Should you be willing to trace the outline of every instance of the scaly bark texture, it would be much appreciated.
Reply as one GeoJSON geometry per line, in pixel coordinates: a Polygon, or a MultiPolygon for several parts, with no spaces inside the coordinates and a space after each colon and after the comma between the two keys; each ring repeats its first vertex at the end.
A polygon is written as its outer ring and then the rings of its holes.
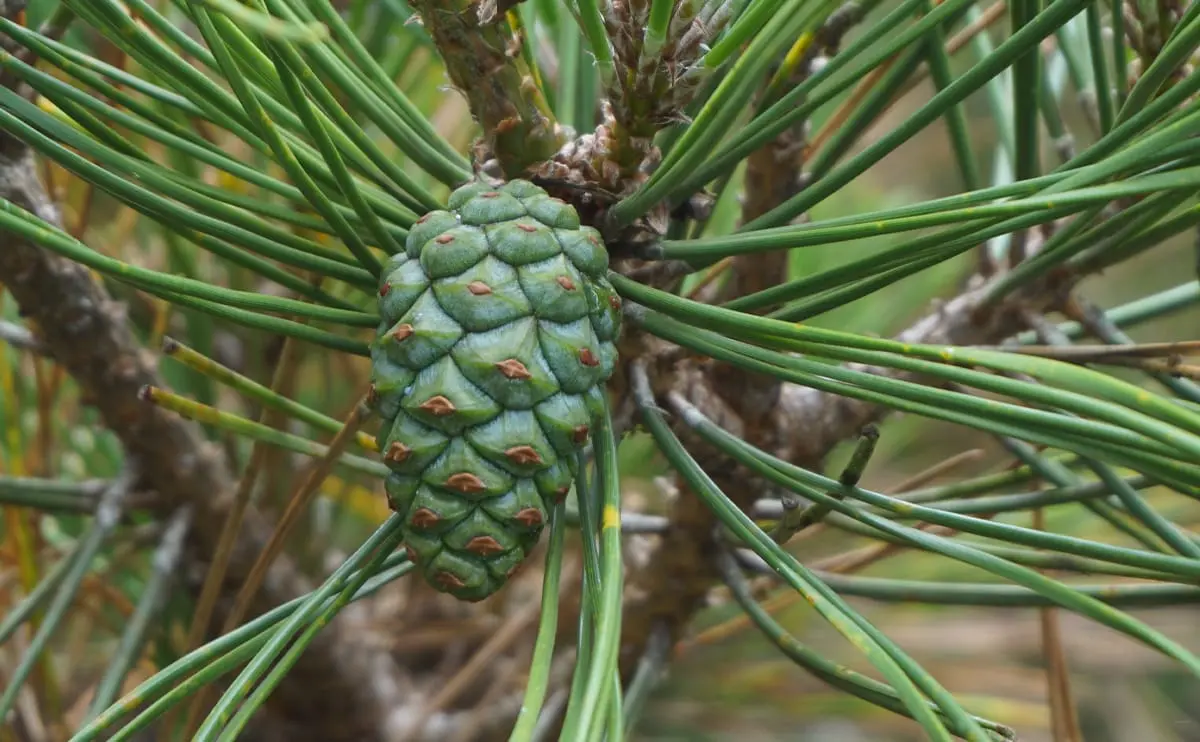
{"type": "MultiPolygon", "coordinates": [[[[43,352],[65,368],[143,473],[139,488],[157,492],[156,509],[165,517],[184,504],[193,507],[194,523],[188,539],[188,577],[197,594],[203,569],[213,554],[232,498],[231,476],[220,453],[203,439],[195,426],[173,414],[139,400],[138,391],[145,385],[163,386],[153,356],[140,345],[129,328],[123,307],[114,302],[83,266],[47,252],[24,240],[0,231],[0,279],[19,306],[21,314],[34,328],[43,352]]],[[[286,721],[290,729],[272,723],[269,728],[281,739],[359,742],[381,739],[384,715],[393,701],[390,669],[377,654],[358,649],[349,638],[343,622],[326,627],[269,701],[271,716],[286,721]]],[[[57,226],[61,216],[39,182],[33,154],[21,141],[0,132],[0,197],[57,226]]],[[[214,625],[218,625],[269,533],[269,525],[251,514],[237,544],[214,625]]],[[[290,565],[278,561],[252,609],[254,616],[312,589],[290,565]]],[[[15,12],[18,8],[0,2],[0,10],[15,12]]]]}
{"type": "Polygon", "coordinates": [[[452,83],[467,99],[472,113],[484,131],[476,160],[480,163],[495,157],[504,176],[510,179],[522,176],[531,165],[551,158],[566,139],[556,122],[529,66],[522,55],[523,37],[513,32],[502,11],[511,3],[480,4],[472,0],[456,0],[449,2],[417,0],[414,4],[426,29],[437,45],[452,83]]]}

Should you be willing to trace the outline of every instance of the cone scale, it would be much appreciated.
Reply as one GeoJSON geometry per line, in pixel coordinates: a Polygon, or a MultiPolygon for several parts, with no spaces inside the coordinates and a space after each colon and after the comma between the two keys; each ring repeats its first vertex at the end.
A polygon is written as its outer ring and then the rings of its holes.
{"type": "Polygon", "coordinates": [[[575,454],[586,445],[603,408],[604,384],[612,374],[617,355],[614,342],[620,330],[620,299],[605,277],[609,259],[598,231],[580,225],[575,209],[528,182],[516,180],[496,188],[477,183],[464,186],[450,196],[447,210],[427,213],[411,228],[404,252],[393,256],[385,267],[379,290],[380,323],[372,348],[372,405],[383,420],[380,436],[382,458],[391,472],[384,484],[390,507],[404,518],[404,539],[409,556],[431,586],[465,600],[482,600],[501,588],[538,542],[552,504],[568,494],[575,474],[575,454]]]}

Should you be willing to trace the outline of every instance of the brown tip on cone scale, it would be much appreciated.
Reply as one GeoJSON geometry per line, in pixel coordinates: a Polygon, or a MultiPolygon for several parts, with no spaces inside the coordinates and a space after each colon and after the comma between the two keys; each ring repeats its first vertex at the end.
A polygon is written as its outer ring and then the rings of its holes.
{"type": "Polygon", "coordinates": [[[495,366],[503,375],[510,379],[531,379],[532,375],[524,364],[516,359],[509,359],[496,363],[495,366]]]}
{"type": "Polygon", "coordinates": [[[470,293],[474,295],[488,295],[492,293],[492,288],[485,283],[477,280],[478,281],[473,281],[467,285],[467,288],[470,293]]]}
{"type": "Polygon", "coordinates": [[[421,529],[429,528],[438,524],[442,519],[437,513],[430,509],[423,507],[414,512],[410,518],[410,524],[414,527],[421,529]]]}
{"type": "Polygon", "coordinates": [[[475,474],[468,472],[461,472],[448,477],[445,483],[446,487],[456,490],[465,494],[473,494],[485,491],[486,487],[483,481],[475,474]]]}
{"type": "Polygon", "coordinates": [[[397,341],[403,341],[415,333],[415,328],[410,324],[406,323],[397,326],[392,333],[392,337],[397,341]]]}
{"type": "Polygon", "coordinates": [[[401,463],[407,459],[411,453],[411,449],[399,441],[393,441],[388,448],[384,457],[386,461],[397,464],[401,463]]]}
{"type": "Polygon", "coordinates": [[[473,538],[465,545],[465,549],[470,552],[479,556],[485,557],[505,552],[504,547],[494,538],[490,536],[478,536],[473,538]]]}
{"type": "Polygon", "coordinates": [[[581,363],[586,366],[593,367],[598,366],[600,362],[589,348],[582,348],[579,352],[579,358],[581,363]]]}
{"type": "Polygon", "coordinates": [[[621,302],[619,298],[614,293],[613,295],[609,295],[608,300],[611,308],[615,311],[619,311],[621,307],[621,302]]]}
{"type": "Polygon", "coordinates": [[[564,290],[571,291],[575,290],[576,287],[574,282],[566,275],[557,277],[557,282],[564,290]]]}
{"type": "Polygon", "coordinates": [[[421,224],[425,223],[429,219],[431,215],[430,213],[426,213],[416,220],[416,224],[421,224]]]}
{"type": "Polygon", "coordinates": [[[533,447],[528,445],[523,445],[510,448],[504,452],[507,458],[515,464],[520,465],[534,465],[543,463],[543,459],[533,447]]]}
{"type": "Polygon", "coordinates": [[[575,427],[573,431],[573,439],[576,443],[581,444],[585,443],[587,441],[590,430],[589,426],[585,424],[582,424],[575,427]]]}
{"type": "Polygon", "coordinates": [[[410,546],[404,548],[409,562],[415,565],[418,563],[417,554],[415,550],[410,546]]]}
{"type": "Polygon", "coordinates": [[[465,583],[461,578],[447,571],[440,571],[435,578],[436,582],[443,587],[449,590],[457,590],[466,587],[465,583]]]}
{"type": "Polygon", "coordinates": [[[390,291],[390,284],[384,283],[379,289],[377,294],[381,297],[385,297],[390,291]]]}
{"type": "Polygon", "coordinates": [[[517,228],[523,231],[528,233],[532,233],[537,231],[536,227],[532,225],[524,223],[517,223],[517,228]]]}
{"type": "Polygon", "coordinates": [[[515,514],[514,519],[519,523],[529,528],[537,527],[543,524],[544,520],[542,513],[536,508],[532,507],[522,509],[515,514]]]}
{"type": "Polygon", "coordinates": [[[500,193],[496,191],[487,191],[478,195],[482,198],[488,199],[492,199],[500,196],[500,193]]]}
{"type": "Polygon", "coordinates": [[[435,238],[435,242],[442,245],[451,243],[455,239],[454,235],[447,234],[443,234],[435,238]]]}
{"type": "Polygon", "coordinates": [[[421,404],[419,408],[435,416],[441,417],[452,414],[458,410],[453,403],[444,396],[438,395],[421,404]]]}

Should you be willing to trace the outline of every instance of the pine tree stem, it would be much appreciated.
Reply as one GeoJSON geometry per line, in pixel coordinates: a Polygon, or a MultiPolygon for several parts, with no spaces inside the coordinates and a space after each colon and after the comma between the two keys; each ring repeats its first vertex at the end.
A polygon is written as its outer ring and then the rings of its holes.
{"type": "Polygon", "coordinates": [[[489,23],[480,21],[480,5],[469,0],[456,0],[446,3],[418,0],[414,4],[443,59],[451,81],[466,97],[472,114],[483,129],[484,155],[496,157],[507,179],[519,177],[532,165],[550,159],[566,140],[553,116],[538,81],[536,70],[529,66],[521,48],[525,40],[513,31],[504,14],[498,12],[489,23]]]}

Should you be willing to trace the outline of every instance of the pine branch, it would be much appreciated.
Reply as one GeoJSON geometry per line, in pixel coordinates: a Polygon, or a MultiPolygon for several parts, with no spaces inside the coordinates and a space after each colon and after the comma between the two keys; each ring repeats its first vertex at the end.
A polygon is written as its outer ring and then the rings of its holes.
{"type": "Polygon", "coordinates": [[[525,40],[509,26],[503,11],[510,3],[479,4],[466,0],[444,3],[419,0],[413,3],[445,63],[451,82],[467,99],[471,112],[483,130],[478,164],[493,156],[507,178],[521,177],[531,165],[550,159],[565,141],[565,135],[555,120],[538,82],[522,51],[525,40]]]}
{"type": "MultiPolygon", "coordinates": [[[[162,385],[153,356],[142,347],[131,332],[123,307],[114,302],[83,266],[51,254],[22,239],[7,234],[0,238],[0,279],[32,325],[43,351],[68,371],[131,456],[141,463],[140,487],[160,493],[155,503],[164,519],[181,506],[192,506],[196,520],[187,545],[191,564],[202,568],[213,555],[232,495],[231,476],[219,452],[203,440],[197,427],[157,406],[141,403],[137,392],[146,385],[162,385]]],[[[312,738],[350,741],[381,739],[383,718],[394,700],[387,695],[394,687],[385,662],[348,641],[347,632],[336,624],[326,628],[274,696],[272,710],[312,738]]],[[[40,183],[33,154],[21,141],[0,132],[0,197],[55,225],[61,216],[40,183]]],[[[226,579],[224,593],[230,598],[217,608],[223,614],[270,532],[261,518],[248,518],[226,579]]],[[[255,615],[308,591],[309,587],[290,564],[280,563],[273,568],[251,613],[255,615]]],[[[0,11],[15,12],[21,8],[0,2],[0,11]]]]}
{"type": "MultiPolygon", "coordinates": [[[[742,203],[741,224],[748,224],[799,194],[809,182],[809,175],[804,170],[810,143],[808,139],[809,122],[805,119],[795,123],[747,158],[742,203]]],[[[765,432],[757,425],[778,402],[781,386],[779,379],[767,374],[754,374],[722,363],[714,367],[714,389],[738,390],[726,398],[735,411],[748,425],[747,440],[761,446],[765,432]]],[[[853,2],[847,2],[829,17],[809,46],[796,59],[785,59],[773,79],[782,85],[772,83],[763,91],[761,103],[772,104],[779,90],[787,90],[799,85],[813,73],[819,59],[836,52],[844,35],[863,19],[861,8],[853,2]]],[[[788,251],[780,250],[734,257],[731,263],[731,274],[723,292],[726,299],[748,295],[771,288],[787,278],[788,251]]]]}
{"type": "MultiPolygon", "coordinates": [[[[965,346],[997,343],[1025,328],[1020,311],[1049,312],[1064,305],[1070,286],[1041,282],[1009,297],[1005,304],[980,317],[978,311],[993,284],[974,280],[968,290],[936,307],[933,311],[897,335],[896,339],[902,342],[942,344],[965,346]]],[[[770,423],[779,439],[775,454],[797,461],[817,462],[847,435],[867,424],[881,419],[886,412],[875,405],[816,391],[802,386],[786,384],[770,423]],[[804,431],[800,436],[788,431],[804,431]]],[[[895,371],[851,364],[851,367],[897,378],[915,378],[895,371]]]]}
{"type": "MultiPolygon", "coordinates": [[[[683,492],[674,498],[666,515],[672,526],[651,544],[630,567],[625,615],[623,619],[622,675],[628,681],[653,634],[661,625],[677,641],[700,608],[719,576],[713,560],[716,519],[700,499],[683,492]]],[[[817,470],[836,445],[857,435],[867,425],[885,418],[889,409],[790,383],[781,384],[778,401],[761,420],[746,421],[717,390],[726,388],[711,366],[687,360],[654,380],[656,397],[676,391],[722,428],[744,438],[753,427],[757,432],[756,446],[802,467],[817,470]]],[[[906,342],[963,345],[996,344],[1024,328],[1020,310],[1031,307],[1044,312],[1063,306],[1071,286],[1040,281],[1010,295],[1003,304],[979,312],[993,284],[976,276],[961,294],[943,303],[895,337],[906,342]]],[[[743,510],[767,494],[765,486],[726,457],[701,446],[681,425],[678,434],[712,479],[743,510]]],[[[911,374],[853,364],[857,368],[897,378],[913,379],[911,374]]]]}
{"type": "MultiPolygon", "coordinates": [[[[818,432],[805,426],[788,426],[791,415],[822,420],[821,446],[806,453],[805,465],[816,465],[841,440],[855,436],[865,422],[858,422],[859,415],[847,414],[844,419],[828,420],[827,416],[845,401],[828,394],[781,415],[783,395],[794,396],[804,389],[765,374],[757,374],[719,362],[703,366],[685,364],[675,378],[661,382],[661,389],[679,392],[723,427],[764,450],[775,450],[784,440],[794,445],[818,432]]],[[[718,576],[712,560],[716,521],[707,506],[685,492],[674,501],[669,519],[672,527],[662,536],[649,559],[631,577],[632,593],[624,621],[627,640],[623,657],[623,673],[628,679],[656,627],[664,626],[674,640],[699,608],[718,576]]],[[[741,223],[751,222],[799,193],[807,185],[803,171],[807,142],[807,120],[791,126],[747,158],[741,223]]],[[[768,289],[786,278],[787,251],[777,251],[735,257],[730,264],[731,274],[721,293],[728,298],[768,289]]],[[[753,480],[732,461],[700,444],[687,430],[677,431],[712,478],[740,507],[749,508],[763,493],[761,486],[747,486],[753,480]]],[[[842,36],[863,17],[857,5],[848,3],[830,17],[813,44],[779,73],[785,89],[797,85],[811,73],[813,61],[820,54],[837,50],[842,36]]],[[[776,88],[770,85],[762,95],[770,97],[776,88]]]]}
{"type": "MultiPolygon", "coordinates": [[[[716,520],[711,511],[689,492],[676,493],[669,519],[671,527],[661,536],[651,558],[630,574],[630,591],[623,623],[622,675],[628,682],[653,633],[667,631],[673,642],[702,603],[719,575],[710,555],[715,553],[716,520]]],[[[754,373],[721,362],[702,367],[690,364],[659,389],[680,392],[722,426],[755,445],[767,448],[775,434],[768,412],[778,405],[783,385],[775,376],[754,373]]],[[[804,188],[802,176],[807,122],[798,122],[747,158],[741,221],[746,224],[784,202],[804,188]]],[[[776,251],[736,257],[728,264],[732,272],[720,293],[729,298],[773,287],[786,277],[787,251],[776,251]]],[[[745,487],[745,473],[734,462],[698,443],[686,430],[679,433],[717,484],[742,507],[749,507],[758,496],[745,487]]],[[[806,58],[789,78],[807,75],[810,59],[806,58]]]]}

